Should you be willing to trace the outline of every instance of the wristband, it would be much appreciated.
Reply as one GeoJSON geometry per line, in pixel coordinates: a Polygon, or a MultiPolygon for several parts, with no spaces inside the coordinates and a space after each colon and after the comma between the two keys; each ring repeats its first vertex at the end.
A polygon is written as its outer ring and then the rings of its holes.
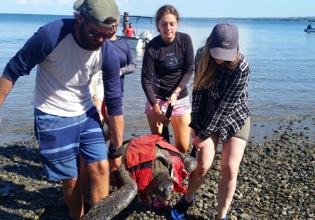
{"type": "Polygon", "coordinates": [[[175,95],[179,96],[179,91],[178,93],[175,89],[172,94],[177,94],[175,95]]]}

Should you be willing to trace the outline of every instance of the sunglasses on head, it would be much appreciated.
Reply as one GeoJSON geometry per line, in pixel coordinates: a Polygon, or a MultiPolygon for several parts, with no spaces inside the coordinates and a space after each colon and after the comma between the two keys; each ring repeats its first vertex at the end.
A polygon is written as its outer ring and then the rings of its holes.
{"type": "MultiPolygon", "coordinates": [[[[89,36],[91,37],[98,38],[102,37],[103,38],[108,38],[108,36],[116,32],[115,31],[116,24],[113,24],[111,30],[104,32],[99,32],[89,27],[88,23],[86,21],[84,17],[83,20],[86,25],[88,32],[89,36]]],[[[108,29],[110,29],[109,27],[108,29]]]]}

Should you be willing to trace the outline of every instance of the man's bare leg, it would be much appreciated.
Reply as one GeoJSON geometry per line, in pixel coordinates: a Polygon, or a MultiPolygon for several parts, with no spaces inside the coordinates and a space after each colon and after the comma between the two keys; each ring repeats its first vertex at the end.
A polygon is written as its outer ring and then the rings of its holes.
{"type": "Polygon", "coordinates": [[[83,201],[85,201],[88,191],[90,184],[90,178],[88,169],[85,165],[84,159],[83,158],[81,154],[80,156],[80,171],[79,176],[80,186],[80,190],[83,197],[83,201]]]}
{"type": "Polygon", "coordinates": [[[91,182],[90,189],[90,201],[92,206],[94,205],[103,198],[109,195],[109,164],[108,160],[100,160],[102,161],[92,163],[88,165],[88,167],[90,175],[91,182]]]}
{"type": "Polygon", "coordinates": [[[64,199],[70,212],[73,219],[74,220],[79,220],[84,214],[83,200],[81,192],[80,193],[78,178],[73,178],[66,180],[62,180],[62,185],[63,183],[62,190],[64,199]]]}

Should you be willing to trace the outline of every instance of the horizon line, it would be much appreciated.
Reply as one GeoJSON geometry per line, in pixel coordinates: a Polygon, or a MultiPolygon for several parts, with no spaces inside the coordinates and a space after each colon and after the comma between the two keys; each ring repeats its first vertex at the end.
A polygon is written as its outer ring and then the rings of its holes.
{"type": "MultiPolygon", "coordinates": [[[[293,16],[275,17],[262,16],[258,17],[202,17],[180,16],[183,18],[198,18],[217,19],[255,19],[262,19],[266,18],[271,19],[307,19],[311,18],[315,19],[315,16],[293,16]]],[[[59,16],[72,16],[72,14],[67,15],[57,14],[50,14],[38,13],[40,14],[34,13],[14,13],[0,12],[0,14],[10,14],[35,15],[40,15],[59,16]]],[[[150,17],[152,16],[140,15],[129,15],[132,16],[146,17],[150,17]]],[[[123,14],[120,15],[123,16],[123,14]]]]}

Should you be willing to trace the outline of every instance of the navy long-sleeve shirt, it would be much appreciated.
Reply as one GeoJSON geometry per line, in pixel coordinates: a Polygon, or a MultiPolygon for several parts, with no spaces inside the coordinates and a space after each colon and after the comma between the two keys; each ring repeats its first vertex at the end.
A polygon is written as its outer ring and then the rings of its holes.
{"type": "Polygon", "coordinates": [[[121,88],[123,92],[124,90],[124,80],[125,76],[134,72],[136,68],[136,62],[132,51],[128,41],[125,37],[117,36],[116,40],[110,41],[113,45],[117,53],[119,59],[120,65],[120,70],[122,73],[121,77],[120,75],[121,83],[121,88]]]}
{"type": "Polygon", "coordinates": [[[36,85],[35,83],[33,106],[46,113],[67,117],[81,115],[94,105],[91,98],[89,87],[92,76],[102,69],[103,72],[104,92],[109,115],[122,115],[122,102],[123,96],[121,90],[119,72],[120,70],[118,57],[115,50],[108,40],[105,41],[102,47],[94,51],[83,49],[75,37],[74,30],[75,19],[61,19],[49,23],[41,27],[26,43],[8,63],[5,68],[3,73],[6,78],[15,81],[21,76],[30,74],[30,71],[37,65],[36,85]]]}
{"type": "Polygon", "coordinates": [[[148,100],[152,106],[157,103],[156,98],[164,100],[171,96],[172,92],[178,87],[182,89],[179,95],[178,99],[182,99],[188,95],[187,84],[191,78],[194,70],[194,53],[191,39],[189,35],[181,32],[177,32],[173,42],[169,44],[164,43],[160,35],[157,36],[150,41],[146,47],[143,62],[141,77],[142,86],[148,100]]]}

